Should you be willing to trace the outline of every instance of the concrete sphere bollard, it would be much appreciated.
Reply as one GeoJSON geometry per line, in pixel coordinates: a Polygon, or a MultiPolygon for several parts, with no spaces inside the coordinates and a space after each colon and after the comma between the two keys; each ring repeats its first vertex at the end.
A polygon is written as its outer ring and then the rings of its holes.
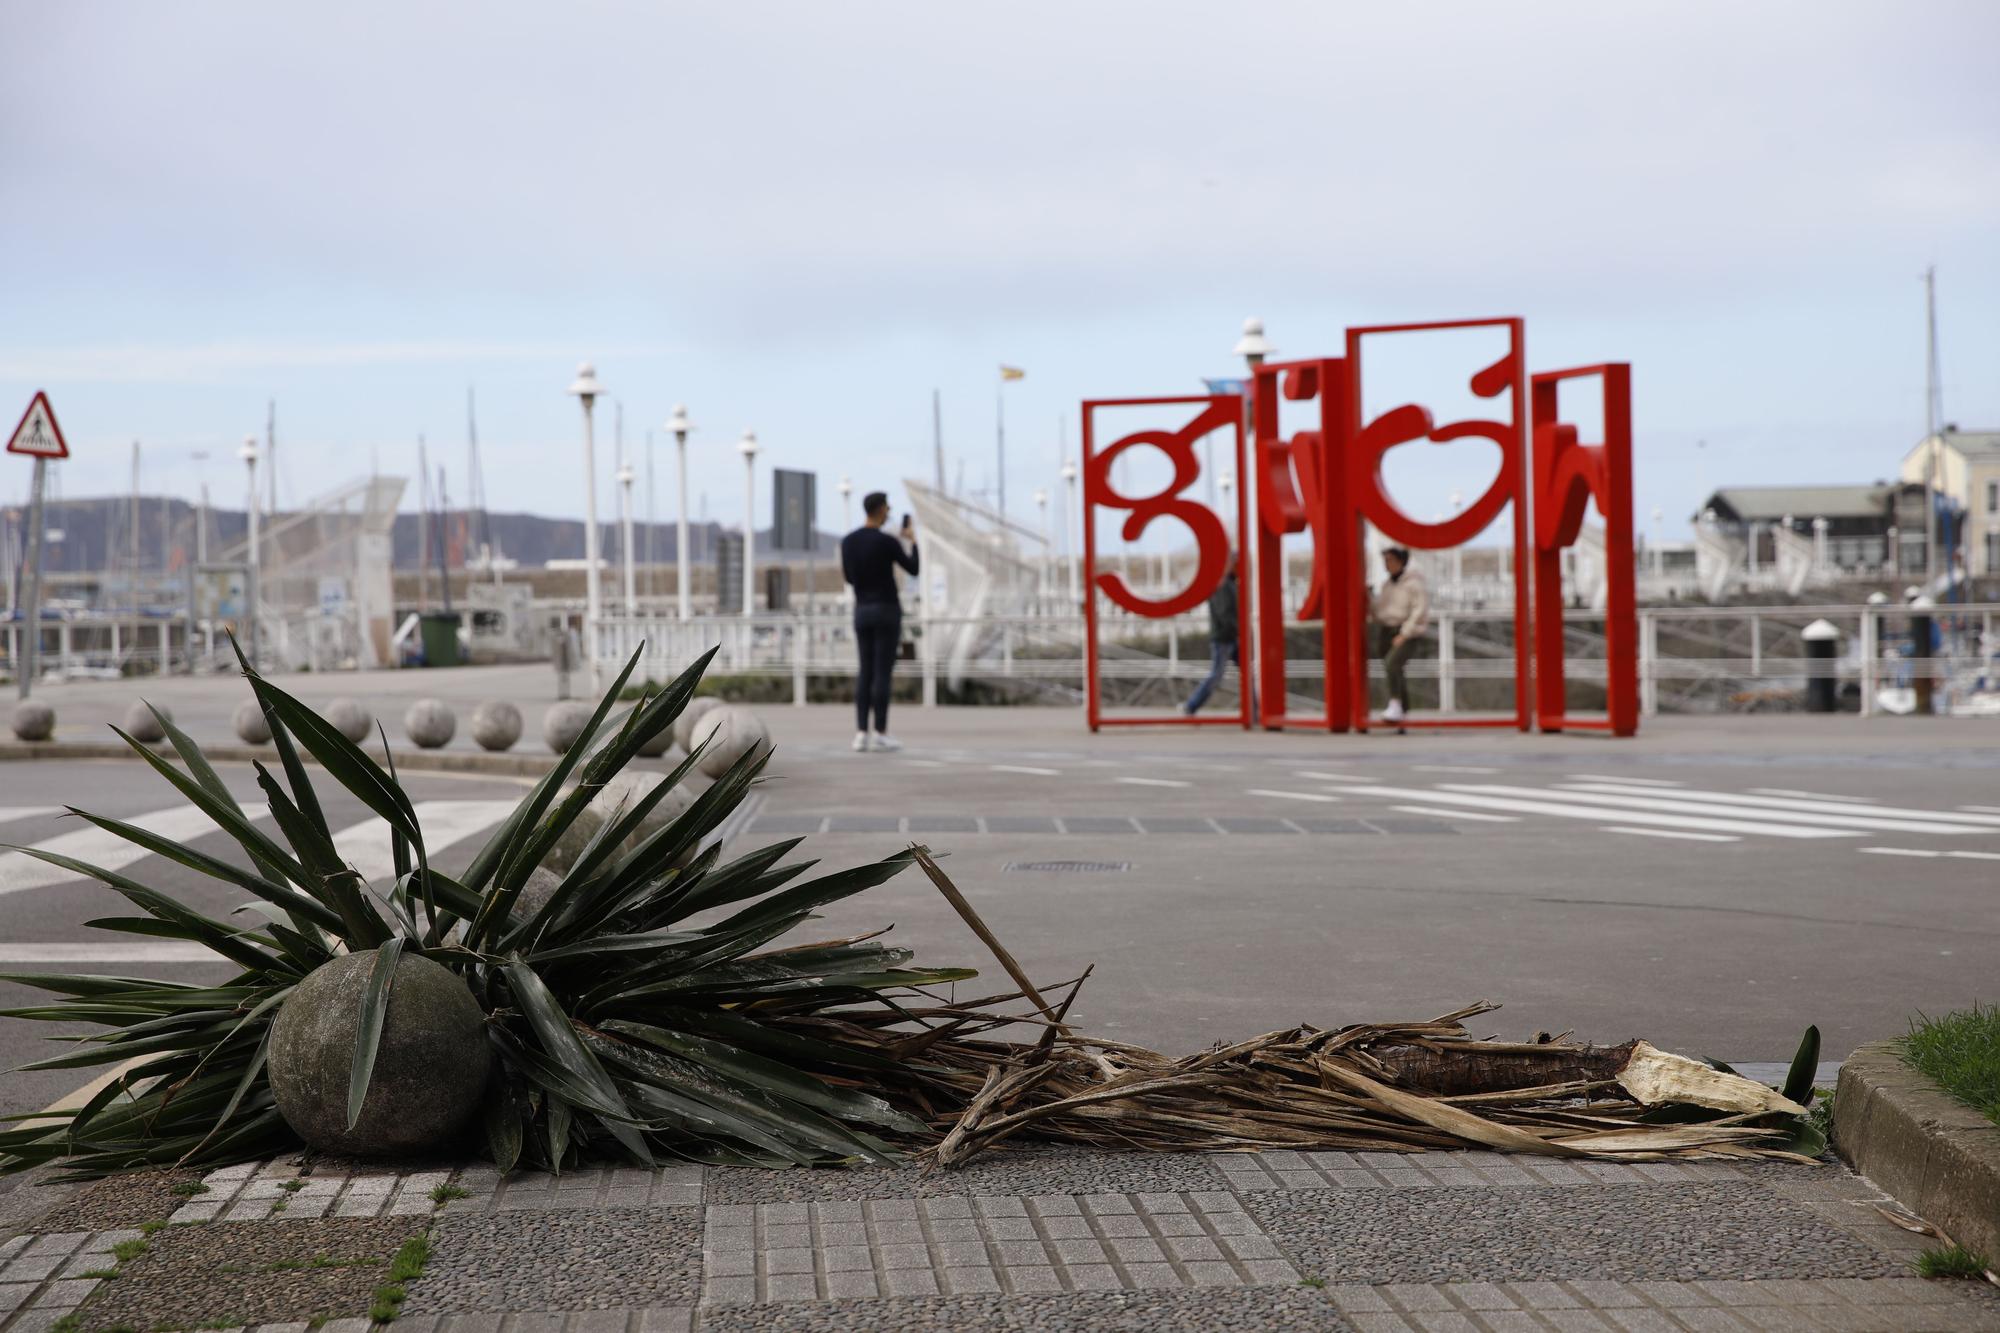
{"type": "Polygon", "coordinates": [[[269,722],[260,704],[254,697],[241,702],[233,713],[233,728],[240,739],[248,744],[257,745],[271,743],[272,737],[269,722]]]}
{"type": "Polygon", "coordinates": [[[332,960],[307,975],[281,1006],[271,1029],[268,1063],[270,1085],[283,1119],[307,1144],[322,1151],[363,1156],[392,1156],[441,1148],[481,1104],[490,1073],[491,1057],[482,1010],[462,979],[432,960],[407,954],[398,961],[367,1097],[353,1129],[347,1127],[348,1090],[365,994],[378,954],[369,949],[332,960]]]}
{"type": "Polygon", "coordinates": [[[456,716],[454,711],[439,698],[423,698],[412,703],[404,714],[403,725],[405,733],[409,740],[420,748],[433,749],[442,747],[452,739],[456,729],[456,716]]]}
{"type": "Polygon", "coordinates": [[[513,913],[516,919],[524,921],[532,919],[551,899],[563,878],[559,872],[546,866],[537,866],[531,872],[515,902],[513,913]]]}
{"type": "Polygon", "coordinates": [[[351,743],[360,744],[369,736],[373,725],[373,717],[369,710],[352,698],[341,696],[334,699],[328,704],[322,715],[329,724],[351,743]]]}
{"type": "MultiPolygon", "coordinates": [[[[545,858],[543,867],[565,872],[578,860],[609,819],[625,814],[667,780],[667,774],[629,770],[614,775],[575,819],[545,858]]],[[[684,813],[695,798],[683,785],[671,787],[628,836],[613,849],[613,858],[623,856],[684,813]]]]}
{"type": "Polygon", "coordinates": [[[549,749],[558,754],[566,753],[580,738],[594,711],[593,706],[580,701],[563,701],[553,705],[545,712],[543,720],[543,738],[549,749]]]}
{"type": "Polygon", "coordinates": [[[707,746],[699,761],[700,771],[712,778],[719,778],[738,760],[753,748],[769,744],[768,731],[761,719],[748,708],[736,705],[724,705],[707,712],[695,726],[691,739],[694,747],[707,746]]]}
{"type": "MultiPolygon", "coordinates": [[[[144,700],[132,703],[125,715],[123,729],[134,739],[142,743],[153,744],[165,740],[166,734],[159,718],[144,700]]],[[[170,710],[160,706],[157,713],[170,721],[172,716],[170,710]]]]}
{"type": "Polygon", "coordinates": [[[487,701],[475,707],[470,720],[471,735],[477,744],[487,751],[504,751],[512,747],[520,738],[523,728],[523,719],[519,708],[505,701],[487,701]]]}
{"type": "Polygon", "coordinates": [[[692,737],[695,726],[707,712],[722,705],[722,700],[713,696],[700,696],[690,700],[671,726],[673,741],[684,751],[692,751],[692,737]]]}
{"type": "Polygon", "coordinates": [[[12,730],[19,740],[30,742],[45,741],[51,738],[55,724],[55,711],[49,704],[36,700],[26,700],[17,704],[12,715],[12,730]]]}

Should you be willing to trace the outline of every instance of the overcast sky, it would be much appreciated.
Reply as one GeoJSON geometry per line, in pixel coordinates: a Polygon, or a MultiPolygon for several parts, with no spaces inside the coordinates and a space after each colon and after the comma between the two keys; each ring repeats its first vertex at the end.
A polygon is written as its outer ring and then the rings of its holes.
{"type": "MultiPolygon", "coordinates": [[[[930,473],[931,389],[943,391],[945,446],[971,488],[992,483],[997,364],[1027,369],[1008,391],[1011,507],[1054,479],[1058,430],[1085,396],[1187,392],[1237,366],[1228,353],[1244,315],[1261,314],[1285,354],[1331,353],[1349,323],[1523,314],[1532,366],[1634,362],[1641,513],[1661,505],[1676,530],[1706,488],[1730,482],[1859,482],[1889,475],[1923,427],[1923,268],[1937,264],[1947,419],[2000,428],[2000,7],[1993,4],[1177,4],[344,3],[8,4],[0,13],[10,70],[0,89],[0,412],[48,388],[75,454],[61,481],[70,497],[124,488],[132,440],[144,444],[145,486],[241,503],[235,448],[277,399],[282,491],[297,501],[369,470],[408,471],[423,432],[463,493],[466,387],[476,386],[490,506],[575,516],[584,500],[575,405],[562,391],[585,356],[623,403],[629,452],[682,401],[701,428],[691,448],[697,508],[733,523],[744,505],[736,438],[755,428],[767,463],[819,470],[825,527],[838,474],[868,488],[930,473]]],[[[1481,461],[1410,446],[1395,479],[1415,512],[1476,486],[1481,461]]],[[[611,412],[598,433],[603,512],[611,513],[611,412]]],[[[14,461],[0,497],[24,494],[27,464],[14,461]]],[[[674,505],[663,447],[659,513],[674,505]]]]}

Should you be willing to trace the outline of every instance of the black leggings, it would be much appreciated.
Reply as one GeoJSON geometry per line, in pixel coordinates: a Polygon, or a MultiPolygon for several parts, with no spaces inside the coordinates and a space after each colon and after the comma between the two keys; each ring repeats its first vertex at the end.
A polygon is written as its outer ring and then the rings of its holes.
{"type": "Polygon", "coordinates": [[[875,732],[885,732],[891,695],[892,677],[900,641],[901,619],[900,607],[892,604],[862,603],[855,607],[854,625],[859,657],[855,694],[857,730],[868,731],[871,709],[875,732]]]}

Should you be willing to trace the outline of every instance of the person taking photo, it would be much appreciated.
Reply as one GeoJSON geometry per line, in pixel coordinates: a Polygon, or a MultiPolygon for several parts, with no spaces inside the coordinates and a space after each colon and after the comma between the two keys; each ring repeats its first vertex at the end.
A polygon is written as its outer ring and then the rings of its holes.
{"type": "Polygon", "coordinates": [[[915,576],[919,571],[918,550],[909,516],[905,514],[899,535],[885,530],[891,511],[886,493],[877,491],[863,497],[864,525],[845,536],[841,543],[842,572],[854,595],[854,628],[858,654],[855,696],[857,731],[851,747],[856,751],[894,751],[903,747],[886,732],[893,673],[900,642],[902,617],[896,572],[897,566],[915,576]]]}

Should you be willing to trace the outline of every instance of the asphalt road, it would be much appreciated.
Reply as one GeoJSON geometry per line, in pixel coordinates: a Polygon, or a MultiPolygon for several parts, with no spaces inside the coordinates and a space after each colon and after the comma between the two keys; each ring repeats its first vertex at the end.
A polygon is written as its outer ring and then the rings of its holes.
{"type": "MultiPolygon", "coordinates": [[[[1911,1013],[1993,1000],[2000,941],[2000,751],[1976,725],[1884,727],[1850,718],[1663,721],[1636,742],[1512,735],[1339,738],[1216,731],[1085,734],[1073,715],[1035,710],[909,711],[896,719],[908,748],[900,754],[852,754],[843,709],[765,710],[781,747],[742,845],[808,831],[807,853],[839,866],[922,841],[948,856],[945,866],[1027,969],[1050,982],[1096,967],[1072,1018],[1109,1036],[1180,1051],[1281,1026],[1430,1016],[1483,997],[1506,1005],[1486,1026],[1509,1035],[1570,1030],[1599,1041],[1642,1035],[1671,1048],[1745,1061],[1785,1059],[1806,1023],[1821,1025],[1829,1057],[1902,1029],[1911,1013]]],[[[90,919],[129,913],[109,890],[0,855],[0,972],[86,971],[205,980],[225,969],[144,953],[154,942],[88,929],[90,919]]],[[[0,763],[0,841],[37,844],[90,831],[47,810],[66,801],[120,817],[153,816],[214,855],[232,850],[135,761],[0,763]]],[[[925,959],[996,967],[925,879],[910,873],[814,923],[821,937],[889,925],[925,959]]],[[[458,835],[443,864],[461,864],[524,785],[514,780],[410,775],[428,826],[458,835]]],[[[228,913],[247,895],[145,855],[125,871],[210,913],[228,913]]],[[[85,1079],[72,1071],[0,1074],[0,1111],[39,1110],[85,1079]]],[[[51,1050],[44,1025],[0,1019],[0,1065],[10,1070],[51,1050]]],[[[362,830],[351,845],[372,874],[387,866],[387,833],[362,830]]],[[[340,796],[327,801],[336,827],[366,824],[366,811],[340,796]]],[[[30,1001],[29,988],[0,982],[0,1006],[30,1001]]],[[[246,802],[255,794],[248,768],[225,773],[246,802]]]]}

